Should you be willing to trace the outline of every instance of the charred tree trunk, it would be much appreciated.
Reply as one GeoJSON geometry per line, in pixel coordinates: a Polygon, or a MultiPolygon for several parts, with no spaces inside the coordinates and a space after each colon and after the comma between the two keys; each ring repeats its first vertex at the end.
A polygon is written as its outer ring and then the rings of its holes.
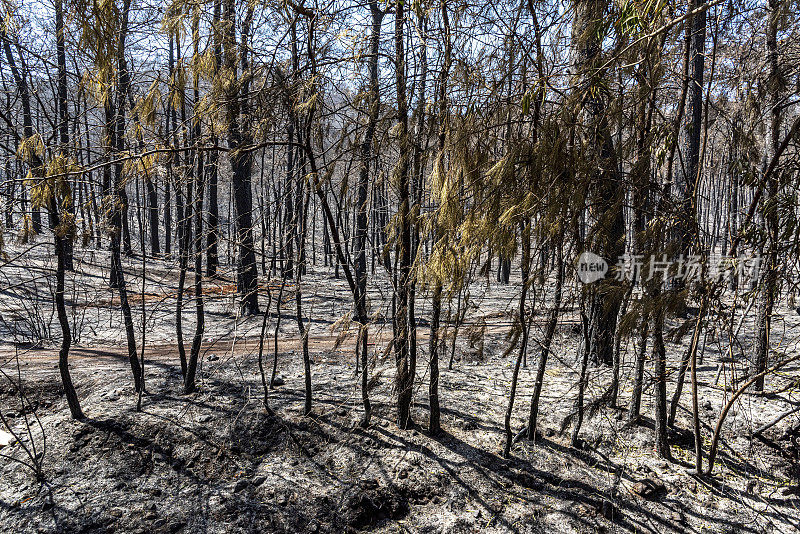
{"type": "Polygon", "coordinates": [[[380,99],[378,82],[378,59],[381,25],[384,13],[378,6],[377,0],[371,0],[369,5],[372,18],[372,24],[370,40],[370,56],[368,60],[369,80],[368,123],[360,151],[360,167],[357,187],[355,240],[354,244],[356,289],[356,311],[360,327],[357,351],[360,351],[361,365],[361,390],[364,413],[361,423],[363,427],[368,426],[371,416],[371,408],[368,391],[369,374],[367,308],[366,295],[367,284],[366,255],[368,221],[367,212],[369,177],[369,168],[372,158],[372,148],[380,107],[380,99]]]}
{"type": "MultiPolygon", "coordinates": [[[[759,376],[753,385],[756,392],[764,392],[764,371],[767,367],[770,343],[770,335],[773,310],[778,294],[779,257],[778,259],[779,217],[777,204],[780,180],[780,172],[772,172],[767,182],[767,192],[763,210],[767,237],[767,250],[766,259],[760,273],[761,285],[757,321],[757,333],[754,362],[752,374],[759,376]]],[[[780,93],[783,85],[778,61],[777,34],[782,0],[768,0],[768,7],[766,29],[766,51],[768,70],[767,84],[769,113],[767,123],[764,156],[766,167],[779,151],[782,116],[781,97],[780,93]]]]}
{"type": "MultiPolygon", "coordinates": [[[[50,222],[53,229],[57,263],[56,274],[56,287],[54,295],[56,311],[62,334],[61,346],[59,353],[59,370],[71,416],[75,419],[83,419],[84,417],[71,377],[68,360],[72,339],[64,295],[65,291],[65,272],[67,268],[67,252],[66,242],[71,234],[68,228],[62,228],[63,222],[58,207],[60,202],[54,189],[47,200],[50,222]]],[[[4,51],[22,104],[23,116],[23,134],[26,139],[32,137],[34,133],[30,102],[30,92],[27,81],[27,73],[18,68],[10,46],[8,36],[4,30],[0,30],[4,51]]],[[[31,174],[39,179],[49,179],[43,176],[43,163],[36,152],[32,151],[28,163],[31,168],[31,174]]],[[[69,140],[65,122],[62,121],[60,130],[62,146],[67,144],[69,140]]],[[[61,15],[61,1],[56,0],[57,19],[61,20],[60,35],[63,42],[63,19],[61,15]]]]}
{"type": "Polygon", "coordinates": [[[537,440],[538,413],[543,383],[547,362],[558,321],[561,305],[563,281],[565,272],[563,244],[560,242],[555,253],[557,254],[556,277],[553,299],[553,307],[548,318],[544,339],[541,346],[541,351],[537,366],[534,390],[531,403],[527,434],[529,440],[537,440]]]}
{"type": "MultiPolygon", "coordinates": [[[[218,184],[219,168],[219,160],[218,139],[216,133],[212,132],[211,139],[212,149],[208,156],[209,173],[208,178],[208,219],[206,261],[207,276],[216,278],[219,261],[218,254],[219,230],[218,184]]],[[[222,52],[221,39],[219,34],[220,28],[221,5],[220,0],[215,0],[213,10],[213,38],[215,63],[218,67],[222,62],[222,52]]]]}
{"type": "MultiPolygon", "coordinates": [[[[703,124],[703,102],[706,26],[706,11],[704,10],[693,16],[687,27],[688,34],[690,71],[689,75],[687,120],[684,130],[684,150],[686,162],[678,182],[681,203],[680,224],[681,253],[688,254],[695,247],[699,246],[696,216],[696,194],[702,170],[700,159],[701,143],[703,124]]],[[[689,0],[688,7],[689,11],[702,7],[706,0],[689,0]]]]}
{"type": "MultiPolygon", "coordinates": [[[[196,160],[193,164],[195,185],[194,214],[194,232],[195,236],[194,257],[194,291],[196,318],[196,324],[184,381],[184,394],[195,392],[195,379],[205,325],[204,318],[203,273],[203,200],[205,189],[204,178],[205,174],[204,163],[204,154],[202,148],[200,120],[194,116],[192,134],[193,153],[196,160]]],[[[194,17],[193,28],[194,54],[196,58],[199,53],[199,13],[194,17]]],[[[195,73],[193,82],[194,102],[199,102],[199,76],[195,73]]]]}
{"type": "MultiPolygon", "coordinates": [[[[667,408],[666,375],[666,355],[663,337],[664,319],[663,303],[658,303],[655,309],[652,328],[653,332],[653,353],[652,351],[654,370],[654,451],[661,458],[671,459],[671,455],[667,432],[667,408]]],[[[653,297],[658,298],[657,294],[653,297]]]]}
{"type": "Polygon", "coordinates": [[[398,213],[398,236],[396,240],[396,252],[398,259],[397,309],[394,318],[396,332],[394,343],[396,367],[397,423],[400,429],[406,429],[413,425],[410,412],[413,392],[414,372],[414,363],[409,348],[410,322],[414,320],[410,316],[409,300],[411,281],[411,225],[409,183],[410,147],[408,128],[408,111],[406,91],[406,67],[404,30],[405,20],[405,2],[397,1],[395,5],[395,59],[397,102],[397,122],[399,145],[399,159],[396,172],[399,204],[398,213]]]}
{"type": "MultiPolygon", "coordinates": [[[[62,339],[59,354],[59,370],[70,412],[73,419],[83,419],[84,417],[77,394],[73,385],[69,368],[68,357],[72,339],[71,329],[69,324],[64,295],[65,289],[66,254],[65,245],[66,238],[59,235],[60,231],[56,231],[54,236],[57,261],[57,279],[55,295],[56,310],[62,334],[62,339]]],[[[50,210],[51,222],[56,230],[60,227],[61,221],[55,196],[50,199],[50,210]]]]}
{"type": "MultiPolygon", "coordinates": [[[[56,38],[57,60],[58,69],[57,94],[59,121],[58,127],[60,148],[62,156],[66,158],[69,141],[69,123],[68,119],[67,86],[66,56],[65,49],[64,21],[62,0],[55,0],[56,38]]],[[[73,271],[73,259],[74,225],[70,224],[65,228],[60,229],[64,233],[61,245],[63,256],[64,268],[68,271],[73,271]]],[[[61,202],[63,213],[58,216],[59,221],[66,219],[70,221],[74,220],[71,195],[69,195],[61,202]]],[[[64,184],[69,182],[69,177],[63,177],[64,184]]]]}
{"type": "MultiPolygon", "coordinates": [[[[238,243],[237,274],[237,289],[241,296],[241,308],[243,313],[247,315],[257,314],[259,310],[258,301],[258,285],[252,222],[252,194],[251,179],[252,157],[250,150],[241,150],[252,146],[252,135],[249,129],[248,109],[249,89],[249,66],[248,51],[245,46],[237,47],[236,32],[236,3],[232,0],[226,0],[225,21],[227,30],[224,41],[225,63],[230,73],[235,77],[237,72],[237,55],[241,58],[243,82],[240,91],[238,83],[231,83],[227,98],[228,141],[232,171],[233,201],[234,201],[236,234],[238,243]]],[[[243,36],[243,45],[246,40],[243,36]]]]}
{"type": "Polygon", "coordinates": [[[512,379],[511,392],[507,409],[505,415],[504,423],[506,438],[504,450],[504,457],[509,457],[513,436],[511,421],[515,398],[519,368],[521,364],[526,358],[529,331],[526,316],[526,310],[527,296],[530,282],[531,253],[530,248],[531,242],[530,221],[523,221],[522,225],[521,238],[523,248],[521,265],[522,285],[517,316],[521,338],[518,355],[512,379]]]}
{"type": "Polygon", "coordinates": [[[643,387],[644,372],[649,334],[649,329],[650,319],[648,314],[645,310],[640,322],[641,327],[640,332],[640,344],[636,353],[635,365],[633,381],[633,388],[629,402],[628,409],[628,419],[630,423],[636,421],[640,418],[641,412],[641,399],[643,387]]]}
{"type": "MultiPolygon", "coordinates": [[[[597,171],[589,177],[595,183],[589,186],[589,213],[594,223],[591,229],[591,239],[586,241],[610,264],[615,264],[624,251],[624,222],[623,211],[624,189],[621,178],[617,173],[618,166],[615,160],[613,142],[609,129],[606,108],[598,80],[602,73],[597,74],[595,70],[600,59],[600,32],[606,6],[605,0],[574,0],[575,12],[573,22],[572,38],[576,51],[574,65],[575,75],[572,81],[572,89],[580,95],[579,112],[586,118],[581,126],[587,137],[588,157],[596,162],[597,171]]],[[[592,296],[589,317],[589,345],[584,349],[589,351],[594,361],[613,366],[614,338],[622,291],[617,282],[612,278],[591,285],[592,296]]]]}
{"type": "MultiPolygon", "coordinates": [[[[429,345],[430,371],[429,398],[430,409],[429,432],[433,435],[440,433],[439,367],[439,341],[443,283],[438,276],[434,283],[429,345]]],[[[447,88],[450,68],[452,63],[452,50],[449,19],[446,2],[441,2],[441,15],[444,34],[444,60],[439,78],[438,97],[439,104],[438,117],[439,125],[436,166],[436,171],[440,177],[444,176],[445,170],[444,164],[448,119],[447,121],[448,107],[447,88]]],[[[433,247],[435,248],[441,237],[443,231],[434,224],[434,242],[433,247]]]]}
{"type": "MultiPolygon", "coordinates": [[[[128,348],[128,355],[137,392],[141,386],[141,369],[138,359],[132,314],[128,297],[124,270],[121,260],[123,241],[125,241],[125,212],[126,196],[124,192],[125,185],[122,162],[118,161],[113,164],[113,185],[111,189],[111,201],[109,221],[111,235],[112,287],[118,288],[123,316],[128,348]]],[[[111,145],[115,154],[121,154],[125,148],[124,134],[125,128],[125,106],[130,84],[125,55],[125,45],[128,29],[128,22],[130,7],[130,0],[124,0],[121,15],[122,19],[117,55],[117,71],[116,104],[113,110],[113,118],[109,125],[111,145]]],[[[128,235],[127,246],[130,247],[128,235]]]]}

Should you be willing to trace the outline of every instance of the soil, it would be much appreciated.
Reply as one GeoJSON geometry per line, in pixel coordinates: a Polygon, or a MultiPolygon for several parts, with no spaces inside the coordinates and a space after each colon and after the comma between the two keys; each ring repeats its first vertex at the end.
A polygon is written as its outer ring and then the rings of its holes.
{"type": "MultiPolygon", "coordinates": [[[[104,259],[99,252],[93,262],[85,261],[72,276],[72,307],[84,314],[79,339],[71,354],[71,371],[87,420],[70,420],[58,373],[56,340],[35,341],[23,318],[31,315],[11,282],[37,265],[2,270],[9,289],[0,299],[5,328],[0,353],[0,412],[12,442],[0,448],[0,532],[432,532],[440,533],[503,532],[800,532],[797,437],[790,432],[798,417],[790,415],[759,438],[751,432],[798,402],[791,384],[800,370],[792,366],[766,381],[770,396],[743,395],[724,421],[721,446],[713,478],[694,475],[690,398],[684,393],[671,435],[673,462],[654,456],[649,366],[640,422],[630,425],[625,415],[634,341],[622,345],[627,357],[618,407],[602,407],[583,423],[580,447],[569,447],[569,432],[560,433],[563,419],[572,411],[576,392],[578,332],[572,311],[565,312],[545,378],[539,442],[517,441],[508,460],[502,457],[504,415],[516,351],[505,354],[518,280],[507,287],[480,282],[470,289],[473,306],[458,337],[452,369],[448,369],[450,342],[441,358],[442,435],[427,434],[427,327],[422,320],[418,330],[420,355],[413,406],[414,430],[399,430],[393,420],[393,358],[385,348],[392,327],[383,320],[380,280],[373,286],[374,323],[370,330],[373,418],[369,427],[361,429],[360,378],[355,376],[353,327],[347,330],[349,302],[346,286],[321,268],[310,272],[301,286],[311,327],[313,414],[303,416],[303,367],[293,308],[287,303],[278,336],[278,374],[282,383],[268,392],[272,416],[264,409],[257,340],[261,317],[237,317],[227,294],[211,295],[197,393],[183,396],[174,331],[174,273],[166,266],[152,265],[144,292],[134,258],[129,260],[131,289],[138,284],[137,308],[145,301],[147,322],[145,351],[146,387],[140,412],[124,345],[119,308],[104,285],[104,259]],[[32,464],[42,465],[38,480],[32,464]]],[[[721,344],[709,335],[698,370],[704,451],[734,380],[721,344]]],[[[526,425],[538,349],[533,342],[526,368],[522,369],[512,425],[516,432],[526,425]]],[[[600,397],[610,381],[611,369],[592,365],[586,402],[600,397]]],[[[779,309],[787,333],[784,351],[797,351],[798,318],[792,309],[779,309]]],[[[687,339],[668,343],[670,396],[687,339]]],[[[274,353],[275,315],[270,318],[264,359],[270,370],[274,353]]],[[[26,289],[44,303],[47,277],[26,289]]],[[[185,336],[191,338],[193,307],[191,300],[184,311],[185,336]]],[[[534,324],[533,340],[542,336],[538,319],[534,324]]],[[[426,303],[421,295],[418,313],[426,317],[426,303]]],[[[276,297],[281,280],[271,282],[276,297]]],[[[48,259],[37,260],[44,273],[48,259]]]]}

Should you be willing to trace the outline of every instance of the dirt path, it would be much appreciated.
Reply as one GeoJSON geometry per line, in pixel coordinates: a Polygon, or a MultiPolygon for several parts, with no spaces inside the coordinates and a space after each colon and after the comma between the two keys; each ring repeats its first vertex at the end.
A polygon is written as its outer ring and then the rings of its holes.
{"type": "MultiPolygon", "coordinates": [[[[27,371],[50,370],[58,363],[59,347],[54,345],[46,347],[15,348],[9,347],[0,348],[0,369],[7,370],[15,366],[17,357],[27,371]]],[[[91,362],[93,369],[117,367],[128,360],[127,346],[115,344],[101,344],[92,346],[73,346],[70,351],[70,364],[78,367],[91,362]]],[[[344,333],[319,332],[309,337],[309,349],[312,353],[349,354],[354,352],[358,328],[352,327],[344,333]]],[[[238,338],[210,339],[202,343],[201,356],[253,354],[259,350],[259,336],[247,336],[238,338]]],[[[178,361],[177,343],[158,343],[146,344],[144,354],[146,361],[178,361]]],[[[384,351],[391,340],[390,328],[371,328],[369,335],[369,345],[375,350],[384,351]]],[[[495,322],[486,324],[483,335],[489,338],[506,335],[511,327],[510,323],[494,317],[495,322]]],[[[278,335],[278,353],[303,350],[299,336],[278,335]]],[[[417,343],[427,345],[430,333],[429,326],[417,326],[417,343]]],[[[275,353],[275,337],[271,332],[264,339],[264,355],[275,353]]],[[[464,335],[477,325],[473,323],[460,325],[460,335],[464,335]]],[[[577,319],[566,318],[558,322],[563,326],[577,324],[577,319]]],[[[544,326],[547,318],[536,318],[533,325],[544,326]]],[[[191,345],[188,341],[186,345],[187,353],[191,345]]],[[[137,349],[137,355],[141,355],[140,345],[137,349]]]]}
{"type": "MultiPolygon", "coordinates": [[[[126,346],[117,345],[101,345],[92,347],[73,347],[70,351],[70,364],[77,367],[90,362],[96,370],[98,365],[116,367],[122,362],[127,362],[128,354],[126,346]]],[[[259,346],[259,338],[245,338],[218,340],[202,343],[201,355],[218,354],[244,354],[256,352],[259,346]]],[[[58,346],[50,347],[22,349],[18,352],[20,364],[25,366],[26,370],[50,369],[58,362],[59,354],[58,346]]],[[[309,349],[313,352],[328,352],[343,353],[352,351],[355,335],[347,335],[345,341],[336,347],[337,335],[321,335],[309,339],[309,349]]],[[[146,361],[178,361],[177,343],[159,343],[154,345],[146,345],[144,353],[146,361]]],[[[301,339],[295,338],[279,337],[278,348],[279,353],[301,349],[301,339]]],[[[17,353],[12,349],[0,349],[0,368],[7,368],[15,365],[17,353]]],[[[274,338],[265,338],[264,349],[266,355],[274,352],[274,338]]],[[[141,349],[137,347],[137,355],[141,355],[141,349]]],[[[187,343],[187,353],[191,343],[187,343]]],[[[383,335],[378,341],[383,341],[383,335]]]]}

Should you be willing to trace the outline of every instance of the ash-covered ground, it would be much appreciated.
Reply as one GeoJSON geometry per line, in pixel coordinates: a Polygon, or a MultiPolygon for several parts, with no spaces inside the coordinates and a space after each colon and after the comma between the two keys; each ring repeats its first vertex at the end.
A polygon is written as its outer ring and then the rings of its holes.
{"type": "MultiPolygon", "coordinates": [[[[2,326],[0,405],[5,425],[0,450],[0,531],[7,532],[665,532],[798,532],[798,474],[797,413],[755,438],[752,431],[797,405],[796,364],[767,379],[768,396],[742,395],[724,421],[720,450],[713,478],[694,476],[690,397],[685,390],[670,437],[674,462],[657,459],[653,452],[651,363],[647,364],[641,422],[630,426],[625,416],[637,336],[623,343],[622,389],[617,407],[603,406],[583,423],[580,448],[569,447],[569,431],[560,433],[563,419],[573,410],[577,390],[579,330],[568,300],[546,373],[541,411],[540,442],[517,441],[509,459],[502,458],[503,425],[516,349],[506,354],[518,287],[477,282],[461,298],[470,304],[454,348],[447,337],[441,361],[442,436],[427,435],[428,372],[426,295],[420,291],[419,359],[413,410],[416,430],[399,430],[393,421],[394,358],[386,349],[391,327],[384,299],[389,283],[372,283],[371,368],[372,425],[361,429],[360,379],[355,375],[354,326],[347,333],[350,296],[343,281],[333,281],[330,270],[312,269],[301,285],[310,332],[314,414],[303,417],[303,368],[293,304],[295,286],[285,287],[286,306],[270,316],[262,361],[271,373],[277,338],[277,385],[268,392],[273,416],[264,411],[257,338],[262,317],[237,317],[228,277],[209,283],[208,311],[197,393],[183,396],[175,333],[175,271],[168,262],[148,260],[143,293],[141,259],[126,259],[139,343],[144,303],[146,392],[138,412],[117,299],[107,287],[106,257],[85,252],[69,278],[71,318],[79,336],[71,355],[72,374],[87,420],[70,420],[57,369],[58,339],[32,339],[54,321],[49,307],[50,258],[30,255],[3,267],[2,326]],[[38,481],[32,464],[42,465],[38,481]]],[[[735,389],[740,368],[726,350],[725,331],[708,330],[698,369],[701,419],[706,453],[722,407],[735,389]]],[[[526,424],[547,303],[546,297],[533,326],[529,360],[521,372],[512,425],[518,431],[526,424]]],[[[792,309],[780,308],[784,353],[797,352],[798,318],[792,309]]],[[[668,335],[669,396],[674,389],[677,370],[689,338],[668,335]]],[[[590,365],[586,404],[603,395],[611,376],[610,368],[590,365]]],[[[190,338],[194,327],[191,297],[184,311],[185,335],[190,338]]],[[[280,280],[263,285],[277,298],[280,280]]],[[[450,317],[458,304],[454,295],[450,317]]]]}

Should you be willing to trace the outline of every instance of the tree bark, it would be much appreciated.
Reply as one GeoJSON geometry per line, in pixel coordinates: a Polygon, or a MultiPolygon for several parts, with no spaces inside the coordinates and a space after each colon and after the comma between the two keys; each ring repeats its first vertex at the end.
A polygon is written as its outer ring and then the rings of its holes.
{"type": "MultiPolygon", "coordinates": [[[[194,257],[194,291],[196,318],[196,324],[184,381],[184,393],[189,394],[195,391],[195,378],[205,325],[204,318],[203,273],[203,204],[205,188],[204,177],[205,173],[201,134],[201,123],[199,117],[193,117],[192,141],[194,160],[192,164],[195,184],[194,215],[194,232],[195,236],[194,257]]],[[[194,52],[196,58],[199,53],[199,12],[193,18],[193,30],[194,52]]],[[[193,82],[194,102],[199,102],[199,76],[195,72],[193,82]]]]}
{"type": "MultiPolygon", "coordinates": [[[[59,121],[58,125],[60,149],[63,157],[67,157],[67,151],[69,143],[69,126],[67,96],[67,79],[63,9],[62,0],[55,0],[56,38],[57,60],[58,79],[57,84],[57,94],[59,121]]],[[[64,268],[68,271],[73,271],[73,257],[74,225],[70,224],[61,231],[66,232],[61,243],[64,264],[64,268]]],[[[61,201],[62,210],[66,213],[59,214],[58,221],[63,221],[65,215],[68,220],[73,220],[71,195],[68,202],[61,201]]],[[[65,176],[62,180],[67,184],[69,179],[65,176]]]]}
{"type": "MultiPolygon", "coordinates": [[[[111,193],[111,202],[109,226],[111,234],[112,278],[112,287],[118,288],[123,315],[130,364],[133,372],[135,388],[137,392],[141,386],[141,371],[136,350],[136,343],[131,308],[128,300],[124,269],[121,260],[122,248],[125,235],[125,225],[126,219],[125,211],[126,197],[124,190],[123,163],[119,161],[114,164],[114,181],[111,193]]],[[[124,135],[125,127],[125,106],[130,84],[125,55],[125,49],[131,0],[124,0],[121,14],[121,25],[117,56],[117,72],[116,105],[113,109],[113,119],[109,126],[111,130],[110,140],[115,154],[121,154],[125,147],[124,135]]],[[[130,247],[129,236],[126,245],[130,247]]]]}
{"type": "Polygon", "coordinates": [[[57,262],[57,279],[55,295],[56,310],[62,334],[62,339],[59,354],[59,370],[70,412],[72,418],[80,420],[84,418],[80,403],[71,378],[68,359],[72,338],[64,297],[65,287],[66,253],[64,245],[65,239],[58,230],[61,222],[55,196],[51,196],[49,207],[51,222],[56,230],[54,234],[57,262]]]}
{"type": "Polygon", "coordinates": [[[532,440],[537,439],[536,434],[538,422],[538,411],[548,357],[551,351],[551,347],[557,325],[561,305],[563,281],[565,272],[563,244],[561,241],[555,251],[557,255],[556,278],[553,299],[553,306],[549,316],[544,338],[541,347],[541,351],[537,366],[534,390],[531,401],[530,412],[527,433],[527,439],[532,440]]]}
{"type": "Polygon", "coordinates": [[[519,299],[517,318],[521,336],[519,351],[512,380],[512,388],[508,407],[506,411],[504,422],[506,437],[506,443],[504,449],[504,457],[508,457],[513,439],[511,424],[520,363],[526,359],[528,336],[528,323],[526,317],[527,296],[530,283],[531,251],[530,253],[531,239],[530,220],[521,222],[521,243],[523,248],[521,264],[522,286],[519,299]]]}
{"type": "MultiPolygon", "coordinates": [[[[206,266],[208,277],[216,277],[219,262],[218,253],[219,228],[218,188],[219,160],[218,139],[216,133],[212,132],[211,139],[212,149],[209,153],[208,158],[209,173],[208,180],[208,209],[206,266]]],[[[215,0],[213,8],[213,21],[212,25],[215,65],[219,66],[222,62],[222,49],[220,35],[220,29],[221,5],[220,0],[215,0]]],[[[215,76],[220,69],[215,68],[215,76]]]]}
{"type": "MultiPolygon", "coordinates": [[[[429,344],[430,372],[429,395],[430,414],[429,423],[429,433],[435,435],[441,432],[440,415],[439,382],[439,338],[443,283],[438,275],[435,280],[432,298],[432,311],[429,344]]],[[[438,117],[439,125],[436,166],[436,171],[441,178],[446,171],[444,164],[448,122],[448,105],[447,90],[449,74],[452,62],[452,48],[449,18],[446,2],[441,2],[441,16],[444,34],[444,59],[439,78],[438,97],[439,104],[438,117]]],[[[435,249],[442,236],[442,229],[434,224],[433,248],[435,249]]]]}
{"type": "MultiPolygon", "coordinates": [[[[668,441],[667,428],[666,359],[665,348],[663,338],[664,316],[663,303],[658,303],[655,308],[652,328],[653,342],[654,388],[654,450],[659,457],[671,459],[671,454],[668,441]]],[[[658,294],[652,295],[657,298],[658,294]]]]}
{"type": "MultiPolygon", "coordinates": [[[[780,268],[778,254],[779,215],[777,206],[780,178],[779,173],[772,172],[767,182],[767,193],[764,203],[764,215],[767,237],[767,253],[760,272],[761,284],[757,321],[757,332],[753,374],[757,375],[766,369],[769,357],[771,322],[775,302],[778,296],[778,277],[780,268]]],[[[780,101],[782,82],[779,68],[777,42],[777,34],[781,5],[780,0],[768,0],[766,30],[766,51],[768,71],[767,85],[768,95],[768,115],[766,130],[764,157],[765,165],[777,154],[780,143],[779,139],[782,121],[782,110],[780,101]]],[[[754,389],[758,392],[764,392],[764,376],[762,375],[754,382],[754,389]]]]}
{"type": "Polygon", "coordinates": [[[241,150],[252,146],[252,135],[249,128],[248,110],[249,86],[249,66],[248,51],[245,45],[246,39],[243,31],[243,46],[237,48],[236,31],[236,1],[226,0],[225,19],[227,29],[224,42],[225,60],[228,70],[236,78],[237,68],[237,56],[241,57],[243,79],[241,91],[236,83],[230,84],[227,97],[228,142],[232,171],[232,179],[236,234],[238,243],[237,290],[241,295],[241,310],[246,315],[257,314],[259,310],[258,301],[258,278],[253,236],[251,171],[252,165],[252,153],[248,150],[241,150]]]}
{"type": "Polygon", "coordinates": [[[404,43],[405,5],[402,0],[398,0],[395,5],[395,59],[397,102],[397,117],[399,148],[399,158],[396,171],[399,206],[397,215],[399,231],[396,241],[396,252],[399,262],[398,282],[396,291],[397,297],[397,306],[394,318],[396,329],[394,344],[396,365],[397,424],[400,429],[407,429],[413,425],[410,411],[413,393],[414,367],[409,348],[410,321],[409,292],[411,281],[411,233],[409,179],[410,150],[408,128],[408,112],[406,92],[406,63],[404,43]]]}
{"type": "MultiPolygon", "coordinates": [[[[595,73],[600,55],[600,29],[606,6],[605,0],[575,0],[572,39],[576,51],[574,65],[575,75],[572,81],[572,90],[580,93],[579,111],[585,115],[584,127],[588,136],[589,158],[596,161],[598,169],[590,179],[597,184],[589,187],[590,214],[594,220],[589,244],[613,266],[624,251],[623,182],[617,174],[618,165],[614,160],[614,146],[609,130],[606,108],[596,78],[604,73],[595,73]]],[[[586,348],[594,360],[609,366],[613,365],[614,339],[621,294],[619,283],[612,278],[592,284],[591,291],[593,296],[589,313],[589,326],[590,342],[586,348]]]]}
{"type": "Polygon", "coordinates": [[[369,81],[368,122],[360,150],[360,162],[359,177],[357,186],[355,242],[354,241],[356,290],[356,311],[360,325],[359,336],[361,364],[361,391],[364,413],[361,423],[363,427],[368,426],[371,416],[371,409],[368,390],[369,373],[367,313],[366,292],[367,285],[366,256],[368,221],[367,212],[369,177],[369,168],[372,158],[372,147],[380,109],[380,102],[378,72],[378,59],[381,25],[384,13],[378,6],[377,0],[370,0],[369,4],[372,20],[370,43],[370,55],[368,61],[369,81]]]}

